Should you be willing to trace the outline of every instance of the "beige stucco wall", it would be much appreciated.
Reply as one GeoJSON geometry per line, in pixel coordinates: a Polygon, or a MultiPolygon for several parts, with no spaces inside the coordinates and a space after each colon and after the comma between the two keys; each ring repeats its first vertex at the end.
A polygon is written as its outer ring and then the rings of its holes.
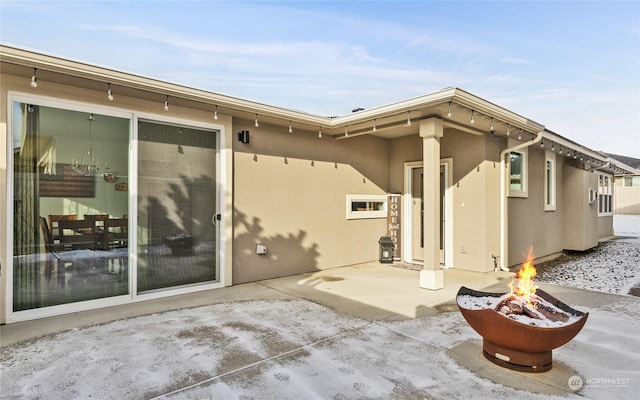
{"type": "Polygon", "coordinates": [[[636,186],[621,186],[620,183],[621,179],[616,179],[616,184],[614,187],[614,214],[640,215],[640,187],[636,186]]]}
{"type": "Polygon", "coordinates": [[[613,215],[609,215],[607,216],[601,216],[597,218],[597,238],[602,239],[610,237],[614,235],[613,226],[613,215]]]}
{"type": "Polygon", "coordinates": [[[597,201],[589,204],[589,189],[597,189],[597,175],[571,165],[565,165],[563,169],[563,181],[566,199],[562,205],[565,215],[563,229],[564,227],[562,244],[564,249],[570,250],[583,251],[596,246],[600,237],[609,235],[602,235],[603,227],[606,222],[611,230],[612,218],[605,217],[597,218],[597,201]]]}
{"type": "MultiPolygon", "coordinates": [[[[223,151],[228,185],[222,210],[226,249],[225,284],[239,283],[365,262],[378,259],[378,238],[386,234],[386,219],[347,220],[346,215],[346,195],[351,194],[379,194],[404,192],[404,163],[422,161],[422,141],[417,132],[413,135],[391,140],[370,136],[353,137],[345,140],[336,140],[326,136],[319,140],[315,127],[289,134],[286,127],[270,125],[264,120],[257,129],[251,120],[234,119],[221,115],[216,123],[226,130],[225,147],[223,151]],[[252,136],[249,144],[238,143],[236,133],[248,129],[252,136]],[[255,255],[257,243],[267,246],[267,255],[255,255]]],[[[554,211],[544,211],[544,151],[532,146],[528,157],[529,191],[528,198],[509,198],[509,265],[519,264],[531,245],[537,257],[553,254],[565,249],[586,248],[611,233],[611,217],[597,217],[596,205],[587,203],[586,190],[596,187],[595,174],[585,172],[579,163],[558,156],[556,171],[558,208],[554,211]]],[[[493,255],[499,254],[500,220],[500,152],[508,145],[504,139],[446,129],[441,140],[441,159],[452,159],[451,185],[448,189],[451,196],[453,241],[451,267],[477,271],[493,270],[493,255]]],[[[63,86],[40,80],[38,89],[30,88],[28,79],[1,75],[1,97],[6,100],[8,90],[158,116],[160,121],[166,117],[212,124],[211,110],[186,108],[173,105],[168,113],[162,109],[162,100],[152,102],[116,95],[116,101],[108,102],[105,92],[63,86]]],[[[7,226],[11,221],[6,202],[7,143],[6,136],[7,106],[0,108],[0,183],[0,220],[4,229],[0,232],[0,262],[7,258],[7,226]]],[[[0,295],[0,322],[5,321],[5,297],[0,295]]],[[[6,266],[2,265],[0,288],[6,289],[6,266]]]]}
{"type": "MultiPolygon", "coordinates": [[[[169,118],[208,124],[217,124],[226,134],[223,142],[230,146],[231,142],[231,118],[220,114],[219,121],[213,121],[210,110],[202,110],[172,105],[168,112],[163,110],[163,99],[153,102],[122,96],[116,92],[114,102],[108,101],[106,91],[97,91],[60,85],[38,79],[38,88],[31,88],[29,79],[0,73],[0,95],[2,99],[0,111],[0,218],[2,230],[0,232],[0,261],[2,265],[0,280],[0,323],[6,322],[6,308],[5,295],[7,286],[5,261],[10,251],[8,247],[7,230],[12,228],[12,220],[6,203],[7,189],[7,108],[6,99],[9,91],[15,92],[25,95],[43,97],[53,100],[107,108],[127,112],[133,111],[151,116],[156,115],[159,121],[169,118]]],[[[223,222],[227,226],[231,226],[231,194],[229,190],[224,195],[224,203],[219,206],[225,218],[223,222]]],[[[220,150],[226,168],[225,177],[227,182],[231,182],[231,164],[232,156],[229,148],[224,148],[220,150]]],[[[231,282],[230,256],[221,267],[225,272],[225,284],[230,286],[231,282]]],[[[230,235],[222,233],[226,237],[224,253],[231,254],[232,243],[230,235]]]]}
{"type": "Polygon", "coordinates": [[[346,220],[346,194],[386,194],[389,186],[389,162],[388,139],[364,136],[341,140],[336,140],[326,136],[319,140],[316,131],[288,133],[287,128],[260,123],[259,129],[253,126],[253,121],[234,120],[234,132],[250,130],[250,144],[244,144],[234,141],[234,247],[233,256],[234,284],[376,260],[378,256],[378,239],[386,234],[386,219],[346,220]],[[265,255],[254,254],[258,243],[268,247],[265,255]]]}
{"type": "Polygon", "coordinates": [[[483,272],[493,270],[494,266],[492,255],[499,255],[500,192],[499,183],[499,154],[504,141],[501,139],[467,134],[452,130],[447,130],[442,140],[443,146],[442,157],[453,159],[453,177],[452,200],[454,220],[453,225],[453,249],[454,267],[483,272]]]}
{"type": "Polygon", "coordinates": [[[524,198],[516,197],[509,197],[508,201],[509,215],[509,223],[508,227],[509,235],[509,256],[508,265],[513,266],[522,263],[526,258],[529,248],[533,247],[533,255],[538,258],[555,254],[563,250],[563,226],[564,210],[562,206],[565,199],[564,195],[566,188],[563,187],[563,167],[566,159],[557,155],[556,160],[556,210],[545,211],[544,189],[546,168],[545,161],[545,151],[537,145],[528,147],[528,197],[524,198]]]}
{"type": "MultiPolygon", "coordinates": [[[[612,228],[612,217],[597,217],[597,204],[588,204],[587,195],[589,187],[597,189],[595,174],[586,171],[579,161],[556,155],[556,210],[545,210],[544,198],[545,172],[545,150],[537,144],[528,148],[528,197],[508,197],[508,266],[516,266],[523,262],[531,246],[536,258],[556,255],[565,249],[582,250],[596,246],[599,238],[610,236],[612,228]]],[[[492,255],[499,255],[500,219],[500,180],[499,155],[508,145],[504,139],[487,136],[473,135],[447,128],[441,141],[441,158],[451,158],[453,165],[452,187],[450,191],[453,210],[453,222],[452,267],[486,272],[494,268],[492,255]]],[[[390,191],[403,192],[405,162],[422,160],[420,139],[417,135],[392,140],[390,152],[390,191]]]]}
{"type": "MultiPolygon", "coordinates": [[[[499,154],[504,140],[468,134],[452,129],[446,129],[441,140],[441,159],[452,159],[453,170],[451,178],[452,186],[448,188],[451,197],[450,203],[453,208],[453,239],[451,255],[453,259],[446,262],[455,268],[486,272],[493,269],[493,254],[499,255],[499,154]]],[[[406,162],[422,161],[421,138],[417,135],[399,138],[391,141],[390,156],[390,191],[400,193],[404,191],[404,166],[406,162]]]]}

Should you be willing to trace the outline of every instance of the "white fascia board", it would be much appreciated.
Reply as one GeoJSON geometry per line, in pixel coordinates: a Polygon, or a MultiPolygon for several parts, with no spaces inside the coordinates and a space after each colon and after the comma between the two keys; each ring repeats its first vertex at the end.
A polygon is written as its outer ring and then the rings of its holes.
{"type": "Polygon", "coordinates": [[[497,105],[456,87],[456,92],[452,101],[482,114],[493,117],[506,123],[512,124],[514,128],[519,128],[536,133],[544,130],[545,129],[544,125],[522,116],[497,105]]]}
{"type": "Polygon", "coordinates": [[[591,158],[604,162],[609,158],[599,152],[592,150],[584,146],[565,138],[562,136],[548,130],[543,131],[543,140],[545,139],[555,143],[564,148],[581,153],[591,158]]]}
{"type": "Polygon", "coordinates": [[[614,172],[616,176],[618,176],[624,174],[636,175],[640,175],[640,170],[632,167],[618,160],[611,158],[607,158],[606,161],[611,163],[611,164],[614,168],[614,172]],[[615,169],[618,169],[622,170],[622,173],[616,173],[615,169]]]}
{"type": "Polygon", "coordinates": [[[5,62],[91,80],[98,81],[173,97],[205,103],[235,110],[263,116],[269,116],[301,123],[326,127],[331,126],[332,122],[331,118],[273,106],[176,84],[89,64],[34,52],[4,45],[0,45],[0,59],[5,62]]]}
{"type": "Polygon", "coordinates": [[[448,100],[452,100],[455,93],[455,89],[445,89],[441,91],[393,103],[356,112],[342,116],[332,118],[333,126],[338,127],[346,125],[351,125],[371,121],[372,119],[386,117],[417,110],[442,103],[448,100]]]}
{"type": "Polygon", "coordinates": [[[485,115],[490,116],[509,124],[516,128],[520,128],[535,133],[537,133],[544,130],[544,125],[538,123],[481,98],[471,94],[459,88],[446,88],[440,91],[406,100],[364,110],[351,114],[334,118],[331,127],[338,127],[346,125],[353,125],[370,121],[373,119],[386,117],[436,106],[450,101],[485,115]]]}
{"type": "Polygon", "coordinates": [[[487,115],[490,115],[521,128],[532,131],[542,130],[543,126],[462,90],[458,88],[449,88],[429,94],[333,118],[269,105],[181,85],[85,63],[0,44],[0,58],[5,62],[91,80],[104,82],[168,96],[205,103],[261,116],[267,116],[304,124],[321,126],[328,129],[361,123],[375,119],[431,107],[447,101],[451,101],[487,115]]]}

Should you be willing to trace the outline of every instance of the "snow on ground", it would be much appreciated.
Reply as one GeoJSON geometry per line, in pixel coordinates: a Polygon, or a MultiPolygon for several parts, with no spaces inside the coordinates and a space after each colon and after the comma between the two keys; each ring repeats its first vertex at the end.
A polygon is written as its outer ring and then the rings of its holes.
{"type": "Polygon", "coordinates": [[[594,249],[583,253],[568,253],[553,261],[536,265],[538,273],[535,279],[537,281],[572,287],[618,294],[629,294],[632,288],[640,286],[640,216],[616,215],[614,219],[614,230],[617,237],[603,243],[594,249]]]}
{"type": "Polygon", "coordinates": [[[640,236],[640,215],[614,215],[613,219],[614,223],[614,234],[622,236],[640,236]]]}
{"type": "Polygon", "coordinates": [[[640,348],[640,340],[635,336],[640,315],[639,301],[631,296],[617,298],[612,306],[588,309],[591,320],[574,340],[554,352],[555,371],[577,371],[584,383],[579,393],[571,393],[566,376],[560,384],[566,392],[561,395],[536,393],[536,388],[548,385],[549,375],[516,373],[494,366],[481,357],[479,337],[456,310],[406,321],[368,321],[344,315],[306,300],[257,301],[221,304],[145,316],[66,332],[0,349],[1,387],[0,399],[131,399],[154,398],[183,399],[413,399],[581,399],[631,398],[640,388],[640,356],[633,349],[640,348]],[[474,357],[484,360],[482,369],[498,369],[498,379],[489,379],[455,358],[451,352],[468,343],[475,343],[474,357]],[[524,380],[533,380],[533,390],[516,389],[524,380]]]}

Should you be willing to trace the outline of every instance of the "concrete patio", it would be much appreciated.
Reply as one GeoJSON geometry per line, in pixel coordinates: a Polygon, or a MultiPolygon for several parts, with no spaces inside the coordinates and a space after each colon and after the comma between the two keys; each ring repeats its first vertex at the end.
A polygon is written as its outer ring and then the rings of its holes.
{"type": "Polygon", "coordinates": [[[387,264],[373,263],[350,266],[239,285],[215,290],[88,311],[0,326],[0,346],[6,346],[21,341],[84,326],[88,326],[136,316],[226,302],[303,298],[347,314],[369,320],[377,320],[391,318],[414,318],[435,305],[453,301],[459,287],[463,285],[475,289],[481,289],[513,275],[506,272],[492,272],[484,274],[452,269],[445,270],[446,286],[443,290],[432,291],[419,288],[416,271],[391,267],[387,264]]]}
{"type": "Polygon", "coordinates": [[[574,398],[630,398],[640,389],[640,341],[636,339],[640,317],[640,299],[550,285],[539,285],[569,305],[590,313],[586,326],[573,341],[554,351],[554,368],[549,372],[538,374],[519,373],[495,366],[482,357],[480,337],[468,326],[455,306],[455,295],[460,286],[504,293],[510,274],[499,272],[485,274],[445,269],[445,290],[433,291],[418,288],[418,272],[372,263],[304,274],[167,299],[1,326],[2,398],[261,398],[405,398],[574,398]],[[124,316],[144,316],[114,321],[124,316]],[[578,379],[582,386],[569,385],[578,379]]]}

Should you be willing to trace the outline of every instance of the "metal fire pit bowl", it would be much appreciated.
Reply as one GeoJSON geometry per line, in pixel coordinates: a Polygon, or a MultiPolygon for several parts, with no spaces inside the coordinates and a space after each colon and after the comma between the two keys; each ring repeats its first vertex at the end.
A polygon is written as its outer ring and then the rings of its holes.
{"type": "MultiPolygon", "coordinates": [[[[552,350],[565,344],[575,337],[583,327],[588,317],[588,313],[583,313],[568,306],[542,290],[538,289],[536,294],[565,312],[581,318],[569,325],[558,327],[538,327],[516,321],[491,308],[476,310],[465,309],[457,303],[462,314],[471,327],[483,337],[483,353],[486,358],[497,365],[510,369],[523,372],[546,372],[552,368],[552,350]]],[[[476,291],[462,286],[458,292],[457,297],[464,295],[479,297],[491,296],[500,297],[507,293],[493,293],[476,291]]]]}

